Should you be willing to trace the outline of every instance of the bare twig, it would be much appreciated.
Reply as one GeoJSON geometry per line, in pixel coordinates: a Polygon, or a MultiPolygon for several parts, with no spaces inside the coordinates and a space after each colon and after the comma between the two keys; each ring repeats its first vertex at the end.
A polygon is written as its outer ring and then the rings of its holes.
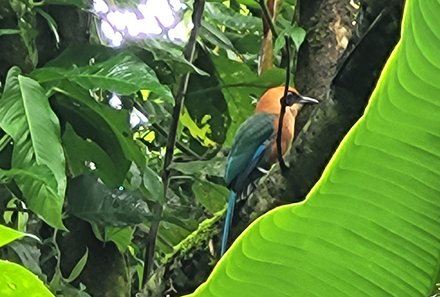
{"type": "Polygon", "coordinates": [[[279,120],[278,124],[277,139],[276,138],[277,144],[277,155],[278,161],[280,165],[281,171],[284,173],[289,169],[285,162],[283,157],[281,144],[282,138],[283,121],[286,109],[286,104],[285,100],[289,89],[290,81],[290,38],[286,36],[285,39],[285,49],[287,61],[286,70],[286,79],[285,83],[284,94],[281,100],[281,107],[279,120]]]}
{"type": "MultiPolygon", "coordinates": [[[[185,154],[197,160],[201,160],[203,159],[202,157],[180,141],[176,141],[176,142],[175,146],[185,154]]],[[[163,127],[162,127],[157,123],[153,123],[152,126],[152,128],[160,134],[165,137],[168,137],[168,134],[163,127]]]]}
{"type": "MultiPolygon", "coordinates": [[[[175,99],[175,104],[173,110],[172,120],[168,137],[164,161],[162,179],[164,187],[164,197],[167,197],[169,182],[170,170],[169,166],[172,162],[174,149],[175,148],[178,124],[188,85],[190,73],[187,73],[180,81],[175,99]]],[[[150,229],[145,255],[143,279],[143,286],[145,288],[153,267],[155,249],[157,234],[159,229],[163,208],[161,204],[158,201],[153,207],[153,220],[150,229]]],[[[204,11],[205,0],[195,0],[193,6],[192,21],[194,26],[191,32],[189,40],[186,46],[184,56],[191,64],[193,62],[196,48],[196,40],[201,23],[201,19],[204,11]]]]}
{"type": "MultiPolygon", "coordinates": [[[[202,157],[200,156],[183,143],[176,140],[176,147],[182,151],[184,153],[198,160],[202,160],[202,157]]],[[[163,136],[168,138],[168,134],[163,127],[162,127],[157,123],[152,123],[151,126],[154,130],[163,136]]],[[[132,100],[134,105],[144,116],[148,117],[148,114],[144,107],[143,107],[141,103],[136,100],[132,100]]]]}
{"type": "MultiPolygon", "coordinates": [[[[285,101],[289,88],[290,83],[291,67],[292,60],[296,60],[296,53],[295,48],[293,53],[291,53],[291,40],[289,36],[285,36],[285,46],[283,54],[287,62],[286,65],[286,76],[284,92],[283,98],[281,100],[281,107],[277,135],[277,156],[280,167],[282,173],[286,173],[289,168],[285,162],[283,157],[281,143],[282,138],[283,122],[285,114],[286,109],[286,105],[285,101]]],[[[296,15],[296,10],[291,21],[291,25],[293,25],[295,21],[296,15]]]]}

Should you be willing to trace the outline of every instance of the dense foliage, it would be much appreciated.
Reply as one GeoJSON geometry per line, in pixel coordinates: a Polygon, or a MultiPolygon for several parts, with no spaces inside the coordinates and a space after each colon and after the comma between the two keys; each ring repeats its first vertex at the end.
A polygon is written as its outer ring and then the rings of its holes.
{"type": "MultiPolygon", "coordinates": [[[[205,280],[219,258],[219,234],[228,192],[223,180],[224,162],[237,128],[252,113],[255,101],[267,87],[283,84],[286,77],[286,37],[290,38],[292,57],[291,84],[296,79],[296,62],[333,59],[332,44],[318,43],[326,37],[318,30],[312,34],[322,7],[339,1],[303,1],[299,7],[295,0],[274,1],[238,0],[184,1],[171,10],[174,20],[166,25],[156,18],[158,32],[134,34],[153,26],[140,18],[152,12],[135,1],[115,1],[105,9],[85,0],[50,0],[39,2],[23,0],[0,0],[0,292],[6,296],[21,296],[31,288],[43,296],[162,296],[188,293],[205,280]],[[295,54],[308,35],[309,53],[317,49],[330,52],[329,56],[306,59],[295,54]],[[139,25],[137,29],[113,21],[123,14],[139,25]],[[272,14],[275,3],[276,19],[271,29],[264,16],[272,14]],[[297,24],[301,17],[311,23],[307,32],[297,24]],[[313,8],[315,15],[300,16],[300,8],[313,8]],[[180,26],[186,33],[175,39],[173,31],[180,26]],[[184,98],[184,104],[177,114],[173,107],[184,98]]],[[[399,292],[397,296],[415,296],[429,292],[439,270],[438,207],[438,149],[429,147],[438,141],[437,101],[432,101],[438,89],[438,24],[435,18],[438,3],[434,0],[409,0],[412,18],[405,19],[407,44],[398,48],[364,120],[355,130],[331,163],[324,177],[304,204],[282,208],[261,219],[248,230],[215,269],[208,282],[195,293],[240,296],[278,292],[292,297],[293,291],[318,295],[377,296],[399,292]],[[403,126],[397,123],[406,105],[418,111],[403,126]],[[346,259],[346,245],[358,247],[350,255],[360,261],[346,261],[344,270],[333,260],[346,259]],[[374,186],[374,198],[358,184],[374,186]],[[340,276],[331,269],[339,269],[357,274],[340,276]],[[317,271],[326,273],[322,277],[306,278],[317,271]],[[290,254],[291,249],[312,252],[308,254],[290,254]],[[408,146],[407,134],[419,145],[408,146]],[[265,264],[255,268],[255,259],[261,260],[265,264]],[[425,100],[420,109],[416,100],[425,100]],[[389,125],[382,127],[384,118],[389,125]]],[[[359,15],[342,15],[331,9],[324,11],[336,21],[323,26],[334,33],[335,46],[348,55],[333,76],[342,108],[331,100],[323,100],[310,137],[321,136],[318,142],[324,153],[309,160],[315,172],[320,172],[344,130],[342,118],[355,117],[365,107],[361,97],[367,97],[376,76],[369,73],[380,69],[395,36],[389,33],[396,22],[383,23],[400,1],[390,1],[390,6],[371,0],[360,10],[357,1],[339,5],[351,6],[359,15]],[[347,20],[365,33],[349,45],[342,23],[347,20]]],[[[298,183],[312,185],[315,181],[303,165],[301,173],[294,167],[288,178],[276,180],[300,193],[298,183]]],[[[303,147],[295,147],[294,156],[304,157],[318,154],[300,135],[303,147]]],[[[318,68],[308,83],[311,89],[323,84],[321,75],[332,71],[318,68]]],[[[270,208],[266,198],[263,211],[270,208]]],[[[159,1],[170,5],[178,1],[159,1]]]]}

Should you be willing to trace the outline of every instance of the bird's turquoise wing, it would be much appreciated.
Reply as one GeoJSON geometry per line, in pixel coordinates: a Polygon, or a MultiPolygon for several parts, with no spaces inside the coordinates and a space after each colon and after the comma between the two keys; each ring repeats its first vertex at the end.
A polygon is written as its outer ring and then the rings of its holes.
{"type": "Polygon", "coordinates": [[[238,129],[228,158],[225,173],[225,180],[228,186],[232,183],[234,179],[247,170],[259,146],[263,144],[265,141],[273,139],[275,136],[274,125],[275,115],[267,113],[257,113],[245,121],[238,129]]]}

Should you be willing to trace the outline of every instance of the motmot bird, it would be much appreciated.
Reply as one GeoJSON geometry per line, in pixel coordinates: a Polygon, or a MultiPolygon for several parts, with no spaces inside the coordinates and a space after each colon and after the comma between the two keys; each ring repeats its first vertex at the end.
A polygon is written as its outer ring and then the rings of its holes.
{"type": "MultiPolygon", "coordinates": [[[[221,246],[221,256],[226,250],[228,240],[228,236],[231,226],[234,209],[237,197],[246,198],[255,187],[255,182],[269,171],[271,167],[277,160],[277,144],[276,137],[278,129],[281,106],[284,95],[285,87],[279,86],[267,90],[261,97],[256,106],[255,113],[242,124],[238,129],[231,149],[227,159],[224,178],[227,185],[230,190],[221,246]]],[[[315,99],[300,95],[298,91],[293,87],[289,87],[284,103],[286,107],[286,112],[283,119],[282,135],[281,140],[281,149],[283,156],[287,153],[294,138],[294,129],[296,117],[304,104],[315,104],[320,102],[315,99]]]]}

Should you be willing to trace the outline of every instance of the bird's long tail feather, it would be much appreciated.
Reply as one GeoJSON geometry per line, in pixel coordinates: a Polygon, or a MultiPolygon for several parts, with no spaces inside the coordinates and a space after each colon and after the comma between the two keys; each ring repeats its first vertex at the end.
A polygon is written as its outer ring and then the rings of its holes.
{"type": "Polygon", "coordinates": [[[225,252],[227,247],[229,231],[231,227],[233,214],[234,212],[234,208],[236,200],[236,194],[234,191],[230,191],[227,210],[226,216],[224,224],[223,234],[221,246],[221,257],[225,252]]]}

